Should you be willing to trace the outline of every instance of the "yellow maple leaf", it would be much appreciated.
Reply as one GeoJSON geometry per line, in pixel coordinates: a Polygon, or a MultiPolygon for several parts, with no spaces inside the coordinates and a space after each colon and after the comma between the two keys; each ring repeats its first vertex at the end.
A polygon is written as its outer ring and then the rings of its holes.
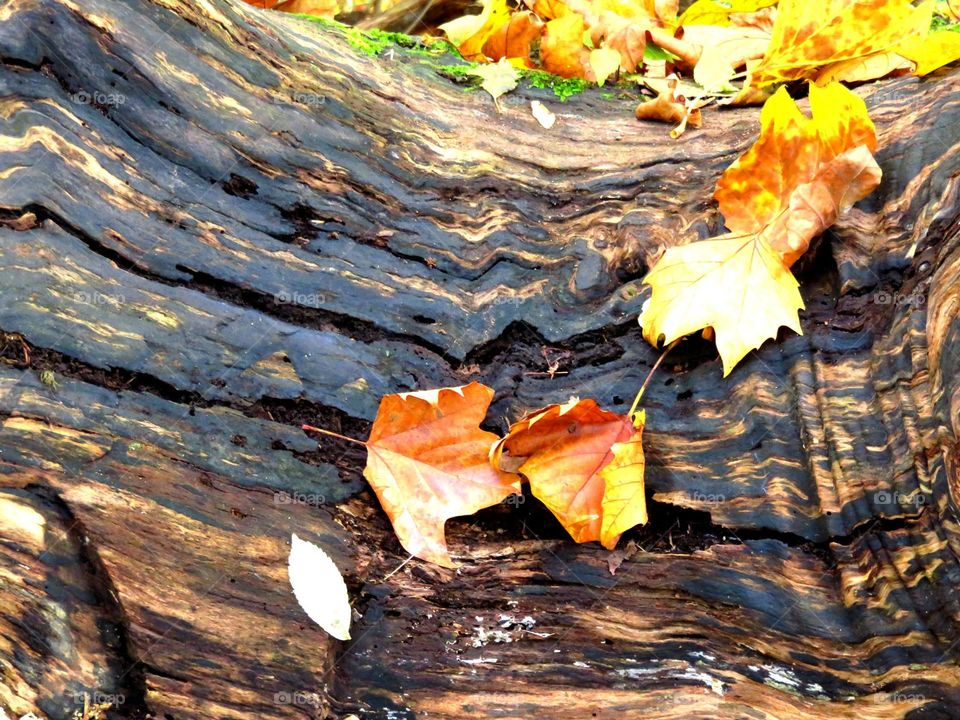
{"type": "Polygon", "coordinates": [[[644,281],[654,289],[639,319],[645,338],[654,345],[667,344],[678,338],[708,327],[713,328],[717,347],[723,362],[724,377],[749,352],[776,335],[779,328],[785,326],[802,335],[797,311],[804,307],[796,279],[764,237],[758,233],[743,235],[735,234],[668,249],[644,281]]]}
{"type": "Polygon", "coordinates": [[[736,13],[751,13],[776,4],[777,0],[731,0],[723,5],[715,0],[698,0],[687,8],[679,18],[679,24],[683,26],[694,25],[726,26],[731,24],[730,15],[736,13]]]}
{"type": "Polygon", "coordinates": [[[930,33],[924,37],[918,37],[910,38],[896,48],[896,52],[916,64],[915,74],[921,76],[928,74],[941,67],[960,59],[960,32],[945,30],[930,33]]]}
{"type": "Polygon", "coordinates": [[[634,433],[624,442],[613,443],[611,450],[613,457],[600,473],[604,483],[604,492],[601,505],[601,529],[600,542],[608,549],[613,549],[622,533],[637,525],[644,524],[648,521],[645,493],[645,460],[642,444],[642,432],[646,416],[641,410],[634,418],[634,433]]]}
{"type": "Polygon", "coordinates": [[[830,64],[893,50],[910,37],[925,35],[930,27],[933,5],[929,0],[915,7],[909,0],[824,0],[820,2],[805,0],[781,0],[773,28],[771,42],[765,58],[753,72],[752,81],[755,87],[813,77],[821,68],[830,64]]]}

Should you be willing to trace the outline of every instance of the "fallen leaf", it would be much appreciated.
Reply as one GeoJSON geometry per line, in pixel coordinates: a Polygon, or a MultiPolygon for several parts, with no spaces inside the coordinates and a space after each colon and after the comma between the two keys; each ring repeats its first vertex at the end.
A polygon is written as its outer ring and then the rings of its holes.
{"type": "Polygon", "coordinates": [[[752,28],[766,32],[769,36],[772,32],[777,12],[776,6],[770,6],[749,12],[732,12],[729,17],[730,23],[735,26],[746,28],[752,28]]]}
{"type": "Polygon", "coordinates": [[[633,518],[645,517],[645,508],[642,504],[643,466],[636,462],[639,438],[630,418],[601,409],[594,400],[574,398],[562,405],[550,405],[526,416],[512,425],[509,432],[492,450],[491,461],[495,467],[516,469],[529,480],[532,493],[545,504],[578,543],[604,539],[605,546],[613,548],[619,535],[613,537],[614,530],[633,518]],[[607,478],[611,477],[614,485],[609,503],[617,512],[616,525],[610,524],[603,535],[603,515],[607,478]],[[622,507],[621,503],[628,494],[643,510],[622,507]],[[635,494],[639,487],[641,499],[635,494]]]}
{"type": "Polygon", "coordinates": [[[610,48],[598,48],[590,51],[589,58],[589,63],[592,70],[594,78],[598,85],[603,86],[608,77],[615,74],[620,69],[621,56],[618,51],[610,48]]]}
{"type": "Polygon", "coordinates": [[[907,0],[832,0],[828,2],[810,2],[806,0],[781,0],[773,28],[770,46],[765,57],[753,74],[753,83],[759,86],[814,77],[824,66],[892,50],[913,35],[925,35],[930,27],[933,5],[927,2],[915,7],[907,0]]]}
{"type": "Polygon", "coordinates": [[[499,110],[499,104],[498,100],[501,95],[516,88],[520,76],[519,72],[505,57],[495,64],[483,64],[467,70],[467,73],[482,78],[481,87],[492,96],[499,110]]]}
{"type": "Polygon", "coordinates": [[[556,122],[556,115],[551,111],[541,102],[534,99],[531,103],[531,111],[535,119],[546,129],[551,129],[556,122]]]}
{"type": "Polygon", "coordinates": [[[819,85],[825,85],[834,82],[859,83],[895,75],[913,72],[915,65],[904,57],[894,52],[885,52],[830,64],[815,76],[815,82],[819,85]]]}
{"type": "Polygon", "coordinates": [[[713,329],[725,376],[750,351],[776,335],[782,325],[802,334],[798,313],[804,306],[796,280],[781,258],[760,233],[744,235],[732,234],[668,249],[644,280],[653,291],[639,318],[645,338],[653,345],[668,344],[676,339],[708,327],[713,329]]]}
{"type": "Polygon", "coordinates": [[[518,477],[493,469],[487,457],[498,436],[479,429],[494,394],[491,388],[475,382],[465,386],[384,396],[367,442],[368,460],[364,474],[383,506],[403,547],[413,556],[447,567],[453,567],[444,536],[444,526],[447,519],[476,512],[520,491],[518,477]]]}
{"type": "Polygon", "coordinates": [[[583,37],[586,25],[582,16],[574,12],[550,21],[546,23],[540,46],[540,56],[543,69],[554,74],[568,78],[585,76],[585,66],[589,66],[589,51],[583,44],[583,37]]]}
{"type": "Polygon", "coordinates": [[[543,30],[543,23],[531,12],[521,12],[513,15],[509,20],[494,31],[483,45],[482,52],[488,58],[494,60],[519,58],[523,60],[525,65],[532,67],[531,57],[531,49],[533,45],[540,37],[543,30]]]}
{"type": "Polygon", "coordinates": [[[440,25],[439,28],[445,32],[449,41],[456,47],[465,59],[473,61],[483,61],[487,59],[483,52],[483,47],[487,41],[499,27],[509,22],[510,14],[507,4],[507,0],[483,0],[483,8],[480,14],[463,16],[440,25]]]}
{"type": "Polygon", "coordinates": [[[730,16],[734,13],[751,13],[776,4],[778,0],[732,0],[723,4],[712,0],[697,0],[686,9],[679,19],[679,24],[684,27],[699,25],[725,26],[731,24],[730,16]]]}
{"type": "Polygon", "coordinates": [[[862,99],[836,82],[824,88],[810,85],[811,118],[804,116],[782,86],[766,103],[761,112],[761,133],[755,144],[722,175],[715,194],[732,234],[667,250],[644,280],[654,289],[639,318],[646,339],[657,346],[705,328],[713,332],[726,376],[745,354],[776,334],[781,325],[802,332],[797,313],[804,306],[789,266],[806,250],[813,238],[831,225],[844,210],[871,191],[880,182],[880,170],[871,154],[876,149],[876,135],[862,99]]]}
{"type": "Polygon", "coordinates": [[[524,0],[524,2],[531,11],[539,17],[546,20],[550,20],[562,17],[572,12],[565,2],[561,0],[524,0]]]}
{"type": "Polygon", "coordinates": [[[666,87],[662,89],[656,98],[646,101],[638,105],[635,111],[635,115],[638,120],[654,120],[678,125],[670,133],[671,137],[675,139],[683,133],[687,124],[697,127],[701,127],[702,121],[700,108],[706,101],[690,102],[676,92],[679,82],[676,76],[671,76],[668,80],[666,87]]]}
{"type": "Polygon", "coordinates": [[[602,503],[601,544],[609,549],[613,549],[622,533],[639,524],[646,524],[648,518],[646,506],[644,477],[645,471],[645,461],[642,444],[642,433],[645,421],[645,413],[641,412],[634,417],[634,432],[626,441],[614,443],[611,448],[613,459],[600,471],[604,482],[604,493],[602,503]]]}
{"type": "Polygon", "coordinates": [[[716,92],[733,90],[731,83],[737,70],[745,66],[748,61],[762,58],[771,40],[768,32],[754,28],[732,26],[726,27],[693,26],[685,28],[684,39],[700,47],[701,52],[693,71],[693,79],[707,91],[716,92]]]}
{"type": "Polygon", "coordinates": [[[613,13],[605,13],[600,20],[591,30],[591,39],[595,45],[603,44],[604,47],[619,53],[618,66],[626,73],[635,73],[645,58],[647,45],[646,41],[649,23],[625,19],[613,13]]]}
{"type": "Polygon", "coordinates": [[[960,59],[960,32],[948,30],[943,30],[930,33],[923,37],[917,37],[911,38],[897,46],[896,53],[916,63],[915,75],[923,76],[960,59]]]}
{"type": "Polygon", "coordinates": [[[871,191],[880,181],[881,172],[871,154],[876,148],[876,133],[863,100],[837,82],[826,87],[810,86],[811,119],[804,116],[782,86],[767,102],[761,112],[761,133],[753,146],[723,173],[714,195],[729,229],[736,233],[755,233],[767,229],[768,240],[789,267],[804,253],[813,238],[835,222],[838,214],[871,191]]]}
{"type": "Polygon", "coordinates": [[[348,592],[342,576],[332,559],[319,547],[292,534],[288,565],[288,576],[296,599],[308,616],[330,635],[340,640],[348,640],[351,614],[348,592]]]}

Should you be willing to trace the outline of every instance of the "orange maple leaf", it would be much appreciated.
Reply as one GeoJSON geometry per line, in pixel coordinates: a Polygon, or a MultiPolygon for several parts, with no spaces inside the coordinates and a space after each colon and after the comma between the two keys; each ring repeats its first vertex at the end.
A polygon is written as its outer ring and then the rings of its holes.
{"type": "Polygon", "coordinates": [[[767,101],[761,112],[761,133],[753,146],[724,172],[717,186],[715,197],[729,229],[737,233],[754,233],[763,231],[772,248],[780,254],[787,266],[791,265],[808,249],[811,240],[835,222],[839,214],[874,189],[880,183],[881,171],[872,156],[877,144],[875,129],[863,100],[837,82],[825,87],[810,85],[811,119],[804,116],[783,86],[767,101]]]}
{"type": "Polygon", "coordinates": [[[479,428],[495,392],[490,388],[475,382],[465,386],[390,395],[383,397],[367,443],[368,461],[364,473],[386,512],[402,545],[411,555],[447,567],[454,566],[446,545],[444,526],[447,519],[476,512],[520,491],[519,478],[493,468],[489,461],[489,453],[498,436],[479,428]]]}
{"type": "Polygon", "coordinates": [[[630,418],[601,409],[593,399],[574,399],[562,405],[554,404],[527,415],[512,425],[509,432],[494,448],[490,458],[494,466],[519,471],[529,480],[532,493],[545,504],[577,542],[602,541],[605,547],[612,549],[623,531],[646,520],[642,447],[640,443],[640,420],[636,427],[630,418]]]}
{"type": "Polygon", "coordinates": [[[512,15],[509,21],[497,27],[483,45],[482,52],[488,58],[493,60],[521,58],[527,66],[533,66],[530,56],[533,44],[539,39],[543,29],[543,24],[537,16],[530,12],[520,12],[512,15]]]}

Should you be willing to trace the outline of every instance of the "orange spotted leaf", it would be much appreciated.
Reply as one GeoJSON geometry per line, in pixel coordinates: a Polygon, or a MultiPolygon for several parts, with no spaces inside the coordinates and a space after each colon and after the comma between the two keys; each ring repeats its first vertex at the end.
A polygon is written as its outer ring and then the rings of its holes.
{"type": "Polygon", "coordinates": [[[912,36],[925,35],[930,27],[933,3],[927,2],[915,7],[909,0],[832,0],[828,2],[811,2],[807,0],[781,0],[773,26],[771,42],[764,59],[753,73],[753,84],[758,87],[781,82],[814,78],[825,66],[892,50],[912,36]]]}
{"type": "Polygon", "coordinates": [[[863,101],[838,82],[824,87],[810,86],[811,118],[806,117],[782,87],[766,103],[761,112],[761,133],[755,144],[725,172],[718,183],[715,195],[730,230],[739,233],[754,233],[763,231],[771,245],[789,266],[805,252],[811,240],[835,222],[839,214],[871,191],[880,181],[880,169],[871,155],[876,148],[876,133],[863,101]]]}

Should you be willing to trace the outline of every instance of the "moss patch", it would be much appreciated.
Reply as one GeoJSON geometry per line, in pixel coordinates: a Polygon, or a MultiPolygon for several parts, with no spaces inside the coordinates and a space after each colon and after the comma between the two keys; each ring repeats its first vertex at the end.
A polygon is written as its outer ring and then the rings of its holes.
{"type": "MultiPolygon", "coordinates": [[[[450,63],[435,62],[449,55],[451,60],[460,58],[456,48],[446,40],[438,39],[428,44],[423,43],[420,39],[402,33],[377,30],[363,31],[333,20],[305,14],[293,14],[297,17],[323,26],[340,33],[355,50],[368,55],[378,55],[389,47],[402,48],[403,54],[426,64],[438,74],[462,85],[469,85],[468,89],[473,89],[473,78],[467,73],[478,64],[465,61],[450,63]]],[[[572,96],[583,92],[592,84],[580,78],[565,78],[540,70],[520,70],[521,78],[527,81],[532,87],[552,90],[556,97],[563,101],[572,96]]]]}
{"type": "Polygon", "coordinates": [[[960,32],[960,22],[956,22],[940,15],[935,15],[933,18],[932,27],[931,29],[939,31],[940,30],[944,30],[956,32],[960,32]]]}
{"type": "Polygon", "coordinates": [[[427,57],[439,57],[456,50],[447,40],[438,39],[428,44],[423,43],[420,39],[398,32],[391,32],[374,29],[365,31],[343,24],[338,21],[307,14],[294,13],[295,16],[334,30],[343,35],[350,45],[360,52],[370,55],[376,55],[391,46],[403,48],[410,55],[417,55],[427,57]]]}
{"type": "Polygon", "coordinates": [[[565,101],[569,97],[583,92],[592,85],[588,81],[578,78],[565,78],[540,70],[523,70],[520,75],[527,80],[531,86],[538,88],[550,88],[561,101],[565,101]]]}

